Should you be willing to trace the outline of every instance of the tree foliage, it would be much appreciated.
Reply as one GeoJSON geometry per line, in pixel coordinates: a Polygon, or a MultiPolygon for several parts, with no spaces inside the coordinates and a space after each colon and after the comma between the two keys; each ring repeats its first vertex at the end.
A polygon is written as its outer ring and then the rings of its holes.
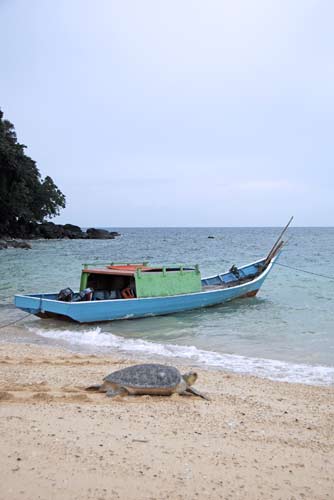
{"type": "Polygon", "coordinates": [[[0,234],[7,234],[13,236],[18,236],[19,228],[30,226],[43,221],[47,218],[51,218],[59,214],[61,208],[65,208],[65,197],[49,175],[42,179],[36,164],[24,151],[26,147],[18,142],[13,124],[3,118],[3,113],[0,108],[0,234]]]}

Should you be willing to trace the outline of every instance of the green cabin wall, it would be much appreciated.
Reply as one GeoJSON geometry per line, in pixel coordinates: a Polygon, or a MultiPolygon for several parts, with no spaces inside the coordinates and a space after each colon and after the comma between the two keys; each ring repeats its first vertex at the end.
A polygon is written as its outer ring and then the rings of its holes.
{"type": "Polygon", "coordinates": [[[142,272],[139,270],[135,276],[137,297],[150,297],[167,296],[198,292],[201,291],[201,276],[198,270],[185,271],[181,270],[176,271],[146,272],[142,272]]]}
{"type": "Polygon", "coordinates": [[[83,289],[87,288],[87,283],[89,275],[89,273],[82,272],[81,274],[80,287],[80,291],[85,290],[83,289]]]}

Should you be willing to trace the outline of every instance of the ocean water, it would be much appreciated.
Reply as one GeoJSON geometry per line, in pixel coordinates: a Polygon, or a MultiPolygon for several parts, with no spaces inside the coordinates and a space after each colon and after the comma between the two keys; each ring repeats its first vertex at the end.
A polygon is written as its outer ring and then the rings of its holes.
{"type": "MultiPolygon", "coordinates": [[[[334,228],[291,228],[288,232],[288,243],[278,263],[324,275],[329,278],[304,273],[279,265],[275,265],[256,298],[242,299],[217,307],[166,316],[88,325],[79,325],[53,320],[41,320],[30,316],[19,323],[10,338],[0,330],[0,341],[36,342],[60,346],[83,352],[105,352],[167,360],[176,359],[192,364],[254,374],[274,379],[315,384],[334,384],[334,228]]],[[[180,263],[199,264],[203,276],[226,270],[233,264],[240,265],[251,262],[266,255],[280,232],[279,228],[116,228],[123,236],[113,240],[74,240],[32,241],[32,250],[7,249],[0,252],[0,325],[20,318],[25,314],[12,306],[14,293],[52,292],[68,286],[78,289],[82,263],[121,261],[148,261],[152,263],[180,263]]]]}

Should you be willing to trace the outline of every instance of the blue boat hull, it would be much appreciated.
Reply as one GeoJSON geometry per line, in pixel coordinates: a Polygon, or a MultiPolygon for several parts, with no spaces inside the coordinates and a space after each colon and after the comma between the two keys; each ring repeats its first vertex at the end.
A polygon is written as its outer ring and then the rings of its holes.
{"type": "Polygon", "coordinates": [[[276,258],[276,256],[260,274],[259,270],[264,263],[264,259],[243,267],[239,268],[240,276],[244,281],[234,286],[232,280],[236,278],[229,272],[202,279],[202,291],[194,293],[162,297],[123,299],[77,302],[64,302],[56,300],[57,294],[15,295],[15,306],[23,310],[41,317],[57,317],[84,323],[117,320],[169,314],[218,305],[238,298],[255,296],[269,273],[276,258]]]}

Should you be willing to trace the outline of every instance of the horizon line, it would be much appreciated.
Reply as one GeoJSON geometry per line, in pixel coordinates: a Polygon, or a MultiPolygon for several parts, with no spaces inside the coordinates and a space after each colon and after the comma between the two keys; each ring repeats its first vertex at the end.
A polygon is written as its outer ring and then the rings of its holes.
{"type": "MultiPolygon", "coordinates": [[[[104,225],[99,225],[93,224],[95,225],[79,226],[80,227],[86,229],[90,227],[99,228],[110,228],[117,229],[121,228],[136,229],[162,229],[160,228],[169,229],[210,229],[233,228],[237,228],[241,229],[250,228],[279,228],[284,227],[283,225],[267,226],[234,226],[130,226],[126,225],[122,226],[104,225]]],[[[316,225],[300,225],[298,226],[290,226],[290,230],[292,228],[334,228],[334,225],[330,226],[331,225],[324,225],[320,226],[316,225]]]]}

